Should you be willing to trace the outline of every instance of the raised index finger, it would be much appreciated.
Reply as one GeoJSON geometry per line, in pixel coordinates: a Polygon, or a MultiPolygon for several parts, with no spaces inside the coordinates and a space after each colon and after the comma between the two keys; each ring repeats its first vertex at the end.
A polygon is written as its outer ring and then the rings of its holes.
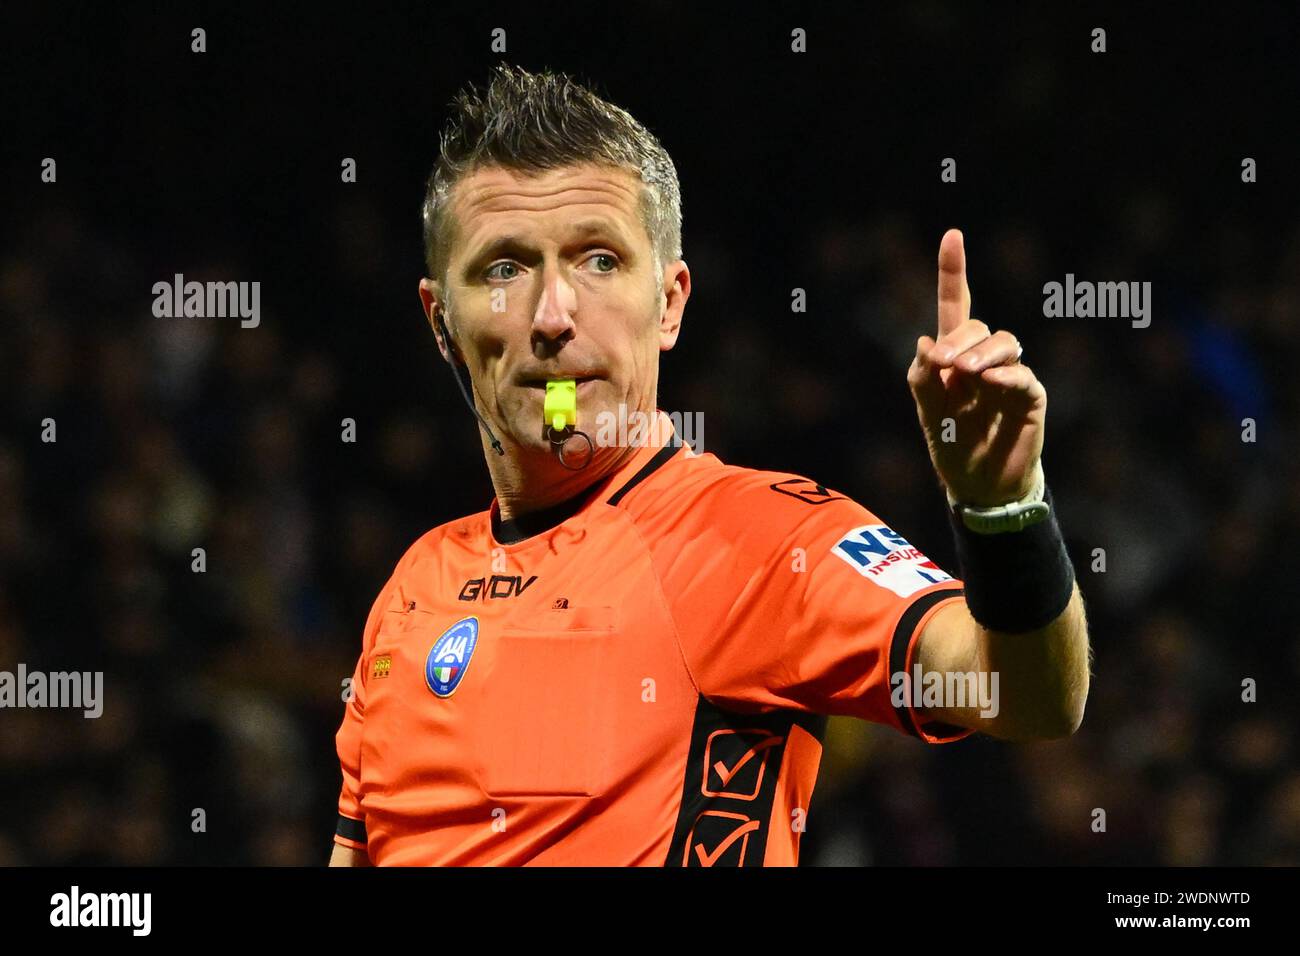
{"type": "Polygon", "coordinates": [[[970,295],[966,274],[963,235],[958,229],[950,229],[942,237],[939,254],[938,302],[938,339],[953,330],[970,317],[970,295]]]}

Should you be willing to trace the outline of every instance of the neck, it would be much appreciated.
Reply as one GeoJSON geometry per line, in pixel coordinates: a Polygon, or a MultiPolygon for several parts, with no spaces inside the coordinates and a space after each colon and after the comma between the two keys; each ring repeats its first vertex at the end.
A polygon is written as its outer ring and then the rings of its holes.
{"type": "Polygon", "coordinates": [[[503,520],[510,520],[554,506],[581,494],[616,471],[638,450],[634,447],[594,448],[591,460],[586,467],[576,471],[566,468],[555,453],[524,448],[509,440],[508,436],[501,436],[506,455],[498,455],[483,436],[484,453],[497,499],[500,515],[503,520]]]}

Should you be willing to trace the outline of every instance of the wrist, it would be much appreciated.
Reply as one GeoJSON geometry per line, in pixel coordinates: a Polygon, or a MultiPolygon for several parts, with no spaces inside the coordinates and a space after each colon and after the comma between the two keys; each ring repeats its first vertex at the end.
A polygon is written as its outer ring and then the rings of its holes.
{"type": "Polygon", "coordinates": [[[1045,500],[1046,488],[1044,468],[1040,457],[1035,466],[1030,490],[1023,498],[997,505],[962,504],[945,485],[945,492],[950,509],[966,528],[978,534],[995,534],[1016,532],[1045,520],[1051,513],[1050,504],[1045,500]]]}
{"type": "Polygon", "coordinates": [[[1045,490],[1043,504],[1048,516],[1015,533],[981,533],[968,528],[955,508],[949,511],[967,604],[973,618],[985,629],[1013,633],[1036,630],[1055,620],[1068,604],[1074,585],[1074,573],[1053,508],[1050,490],[1045,490]]]}

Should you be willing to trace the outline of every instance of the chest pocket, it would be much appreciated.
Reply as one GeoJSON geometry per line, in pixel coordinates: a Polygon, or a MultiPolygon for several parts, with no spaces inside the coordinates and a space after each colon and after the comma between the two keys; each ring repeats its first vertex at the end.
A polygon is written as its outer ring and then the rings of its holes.
{"type": "Polygon", "coordinates": [[[541,613],[533,620],[501,626],[495,635],[490,673],[482,686],[482,713],[473,730],[478,742],[474,749],[479,780],[489,796],[598,796],[607,786],[619,693],[636,695],[638,686],[614,687],[611,680],[616,672],[616,607],[588,607],[541,613]]]}

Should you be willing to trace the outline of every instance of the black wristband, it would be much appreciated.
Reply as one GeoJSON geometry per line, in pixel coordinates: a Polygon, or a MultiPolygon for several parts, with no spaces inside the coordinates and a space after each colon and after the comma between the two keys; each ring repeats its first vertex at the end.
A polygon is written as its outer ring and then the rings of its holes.
{"type": "MultiPolygon", "coordinates": [[[[1055,620],[1067,606],[1073,591],[1074,573],[1053,507],[1047,518],[1019,531],[994,534],[978,534],[965,526],[955,508],[949,508],[949,518],[953,528],[967,605],[973,618],[986,629],[1014,633],[1036,630],[1055,620]]],[[[1044,488],[1044,500],[1049,506],[1053,504],[1050,489],[1044,488]]]]}

